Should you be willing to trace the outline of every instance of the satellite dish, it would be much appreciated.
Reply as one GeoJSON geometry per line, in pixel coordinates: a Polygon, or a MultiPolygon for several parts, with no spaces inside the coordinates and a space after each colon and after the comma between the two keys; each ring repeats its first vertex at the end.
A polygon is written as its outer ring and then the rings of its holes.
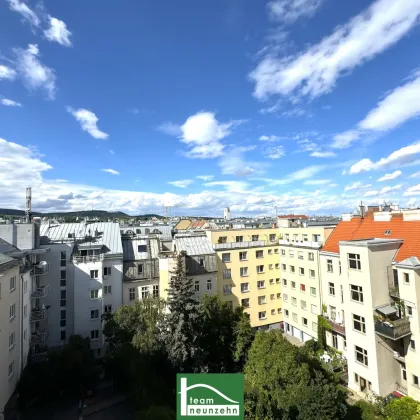
{"type": "Polygon", "coordinates": [[[41,261],[38,265],[38,268],[42,269],[43,268],[47,267],[48,265],[49,264],[45,261],[41,261]]]}

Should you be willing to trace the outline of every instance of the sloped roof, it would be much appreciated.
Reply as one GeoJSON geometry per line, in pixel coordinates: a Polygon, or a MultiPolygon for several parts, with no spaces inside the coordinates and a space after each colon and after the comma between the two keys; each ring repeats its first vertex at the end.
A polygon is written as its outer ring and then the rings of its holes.
{"type": "Polygon", "coordinates": [[[339,253],[339,242],[371,238],[394,239],[402,239],[403,243],[394,257],[394,261],[399,262],[411,257],[415,257],[420,258],[420,221],[407,221],[403,220],[402,214],[393,214],[390,221],[375,221],[372,215],[366,215],[363,219],[359,217],[354,217],[349,221],[340,221],[328,238],[322,250],[328,252],[335,253],[339,253]],[[385,235],[386,230],[391,232],[385,235]]]}
{"type": "Polygon", "coordinates": [[[206,235],[184,235],[175,235],[174,239],[177,251],[186,251],[187,255],[193,256],[196,255],[200,255],[215,254],[215,252],[210,241],[206,235]]]}
{"type": "Polygon", "coordinates": [[[8,242],[0,238],[0,253],[5,254],[6,254],[10,252],[18,251],[18,248],[17,248],[8,242]]]}
{"type": "Polygon", "coordinates": [[[12,268],[19,265],[19,261],[18,260],[4,254],[0,253],[0,272],[4,272],[7,271],[12,268]]]}

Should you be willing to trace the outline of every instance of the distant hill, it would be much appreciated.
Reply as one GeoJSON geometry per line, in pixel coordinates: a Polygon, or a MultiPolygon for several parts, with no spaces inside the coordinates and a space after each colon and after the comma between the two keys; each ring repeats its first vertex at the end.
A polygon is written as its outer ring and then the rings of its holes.
{"type": "MultiPolygon", "coordinates": [[[[49,213],[33,212],[32,215],[42,217],[46,216],[53,217],[96,217],[101,219],[108,218],[135,218],[148,219],[154,217],[162,219],[165,217],[154,214],[148,214],[136,216],[130,216],[123,212],[110,212],[102,210],[87,210],[89,211],[67,212],[53,212],[49,213]]],[[[24,216],[25,214],[24,210],[10,209],[4,209],[0,208],[0,215],[7,216],[24,216]]]]}

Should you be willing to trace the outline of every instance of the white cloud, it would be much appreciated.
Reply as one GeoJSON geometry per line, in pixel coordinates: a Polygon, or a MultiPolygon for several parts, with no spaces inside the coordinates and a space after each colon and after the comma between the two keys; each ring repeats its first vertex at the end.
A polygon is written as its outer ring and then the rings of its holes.
{"type": "Polygon", "coordinates": [[[74,109],[70,107],[67,107],[67,111],[73,115],[80,124],[83,131],[87,132],[96,139],[107,139],[109,135],[106,133],[98,129],[97,125],[98,119],[95,114],[91,111],[82,108],[78,109],[74,109]]]}
{"type": "Polygon", "coordinates": [[[271,0],[267,5],[269,11],[269,15],[273,20],[280,21],[287,23],[293,23],[298,19],[302,17],[312,17],[320,6],[323,0],[271,0]]]}
{"type": "Polygon", "coordinates": [[[331,183],[331,180],[325,179],[322,179],[318,180],[308,180],[304,181],[304,185],[325,185],[331,183]]]}
{"type": "Polygon", "coordinates": [[[218,142],[213,143],[198,145],[193,147],[187,151],[184,155],[189,158],[196,159],[200,159],[215,158],[223,155],[223,151],[225,147],[224,145],[218,142]]]}
{"type": "Polygon", "coordinates": [[[103,172],[105,172],[109,173],[113,175],[120,175],[119,171],[112,169],[102,169],[103,172]]]}
{"type": "Polygon", "coordinates": [[[420,184],[417,184],[419,185],[409,187],[404,193],[403,195],[406,196],[411,196],[420,195],[420,184]]]}
{"type": "Polygon", "coordinates": [[[260,141],[275,142],[281,139],[281,137],[274,135],[261,135],[259,138],[260,141]]]}
{"type": "Polygon", "coordinates": [[[114,154],[116,153],[112,150],[108,151],[112,154],[114,154]]]}
{"type": "Polygon", "coordinates": [[[330,158],[335,156],[337,155],[333,152],[329,151],[315,151],[311,153],[310,156],[320,158],[330,158]]]}
{"type": "Polygon", "coordinates": [[[371,184],[363,184],[363,183],[359,181],[352,184],[346,186],[344,190],[347,191],[364,189],[369,188],[373,185],[371,184]]]}
{"type": "Polygon", "coordinates": [[[256,178],[259,180],[266,182],[272,186],[281,185],[286,185],[294,182],[299,181],[305,180],[309,178],[312,178],[319,173],[326,169],[326,166],[322,165],[314,165],[312,166],[308,166],[304,168],[291,173],[280,179],[262,178],[256,178]]]}
{"type": "Polygon", "coordinates": [[[199,175],[201,176],[197,176],[195,177],[204,181],[211,181],[214,177],[214,175],[199,175]]]}
{"type": "Polygon", "coordinates": [[[4,98],[0,98],[0,104],[5,105],[3,106],[14,107],[20,107],[22,106],[21,103],[15,101],[10,99],[4,98]]]}
{"type": "Polygon", "coordinates": [[[65,23],[61,20],[48,15],[49,21],[49,25],[50,25],[48,29],[44,30],[44,35],[49,41],[53,41],[58,43],[64,46],[69,47],[73,44],[70,39],[71,33],[67,28],[65,23]]]}
{"type": "Polygon", "coordinates": [[[180,126],[175,124],[171,122],[166,122],[164,123],[163,123],[157,127],[157,130],[165,134],[173,136],[180,136],[182,133],[180,126]]]}
{"type": "Polygon", "coordinates": [[[27,50],[19,49],[15,49],[16,59],[16,69],[25,86],[30,90],[44,89],[49,99],[54,99],[56,88],[56,80],[55,71],[41,63],[39,59],[39,50],[37,45],[29,44],[27,50]]]}
{"type": "Polygon", "coordinates": [[[259,174],[263,173],[268,164],[260,162],[248,161],[244,158],[244,151],[239,148],[233,148],[226,154],[220,159],[219,164],[222,174],[228,175],[232,175],[240,177],[259,174]]]}
{"type": "Polygon", "coordinates": [[[416,178],[420,177],[420,171],[418,172],[416,172],[410,175],[409,178],[416,178]]]}
{"type": "Polygon", "coordinates": [[[356,174],[365,171],[384,169],[397,166],[406,166],[417,163],[420,157],[418,155],[420,152],[420,143],[414,143],[414,144],[404,147],[392,153],[387,157],[383,158],[376,162],[373,162],[369,159],[365,158],[355,164],[350,168],[349,173],[352,174],[356,174]]]}
{"type": "Polygon", "coordinates": [[[348,148],[351,144],[351,143],[360,138],[360,132],[356,130],[350,130],[345,132],[335,135],[333,139],[333,144],[332,142],[331,147],[338,149],[348,148]]]}
{"type": "Polygon", "coordinates": [[[22,17],[32,25],[36,27],[38,27],[39,26],[41,22],[39,18],[36,13],[27,6],[24,2],[20,2],[19,0],[7,0],[9,4],[9,8],[13,11],[14,11],[22,15],[22,17]]]}
{"type": "Polygon", "coordinates": [[[278,58],[268,54],[250,74],[250,78],[255,84],[254,94],[259,100],[276,94],[288,97],[307,96],[313,98],[330,92],[334,87],[338,78],[350,73],[353,69],[372,59],[395,44],[409,32],[419,22],[420,10],[420,0],[406,0],[403,7],[394,0],[377,0],[369,7],[343,25],[336,28],[333,33],[317,44],[312,46],[304,52],[286,57],[278,58]]]}
{"type": "Polygon", "coordinates": [[[379,191],[373,190],[375,191],[369,191],[364,194],[364,197],[368,197],[384,195],[389,193],[394,192],[401,189],[402,187],[402,185],[397,185],[392,187],[390,186],[384,187],[379,191]]]}
{"type": "Polygon", "coordinates": [[[8,67],[4,65],[0,65],[0,80],[3,79],[13,80],[15,79],[17,74],[15,70],[8,67]]]}
{"type": "Polygon", "coordinates": [[[317,145],[317,144],[313,142],[308,139],[301,139],[303,140],[298,140],[297,142],[301,150],[305,152],[312,152],[316,150],[318,146],[317,145]]]}
{"type": "Polygon", "coordinates": [[[207,187],[217,187],[221,186],[224,187],[227,191],[234,192],[244,192],[248,190],[250,185],[246,182],[242,181],[213,181],[215,182],[210,182],[203,184],[207,187]]]}
{"type": "Polygon", "coordinates": [[[402,172],[399,170],[396,171],[392,173],[386,174],[380,178],[379,177],[378,182],[387,181],[395,179],[401,176],[402,172]]]}
{"type": "Polygon", "coordinates": [[[184,179],[186,180],[181,180],[168,182],[168,184],[172,185],[176,187],[182,188],[186,188],[194,182],[193,180],[189,179],[184,179]]]}
{"type": "Polygon", "coordinates": [[[297,117],[302,116],[306,114],[306,112],[304,109],[300,108],[292,108],[292,109],[282,112],[282,114],[281,115],[285,117],[297,117]]]}
{"type": "Polygon", "coordinates": [[[264,154],[267,158],[272,159],[278,159],[284,156],[285,156],[284,146],[277,146],[275,147],[267,147],[269,148],[265,149],[264,154]]]}

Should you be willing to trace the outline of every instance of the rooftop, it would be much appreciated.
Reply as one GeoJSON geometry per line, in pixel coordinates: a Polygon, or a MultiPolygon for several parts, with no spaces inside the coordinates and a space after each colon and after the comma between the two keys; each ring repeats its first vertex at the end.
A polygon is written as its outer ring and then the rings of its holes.
{"type": "Polygon", "coordinates": [[[19,260],[13,258],[4,254],[0,253],[0,273],[3,272],[7,271],[12,268],[19,265],[19,260]]]}
{"type": "Polygon", "coordinates": [[[200,255],[215,254],[215,252],[210,241],[206,235],[189,235],[177,234],[174,238],[174,243],[177,251],[185,251],[189,256],[200,255]]]}

